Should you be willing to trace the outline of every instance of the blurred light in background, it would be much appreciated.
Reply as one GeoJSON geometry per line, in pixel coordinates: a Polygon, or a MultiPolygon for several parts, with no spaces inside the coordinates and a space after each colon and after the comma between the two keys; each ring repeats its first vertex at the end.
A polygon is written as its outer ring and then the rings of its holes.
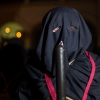
{"type": "Polygon", "coordinates": [[[20,33],[24,31],[23,27],[18,23],[16,22],[8,22],[4,24],[0,27],[0,37],[6,39],[17,38],[15,37],[19,38],[23,35],[20,33]],[[16,33],[17,32],[19,33],[16,33]],[[7,34],[8,33],[10,34],[7,34]]]}
{"type": "Polygon", "coordinates": [[[21,32],[17,32],[16,35],[17,38],[21,38],[22,35],[21,32]]]}
{"type": "Polygon", "coordinates": [[[10,28],[6,27],[8,28],[5,28],[5,32],[8,33],[10,32],[10,28]]]}

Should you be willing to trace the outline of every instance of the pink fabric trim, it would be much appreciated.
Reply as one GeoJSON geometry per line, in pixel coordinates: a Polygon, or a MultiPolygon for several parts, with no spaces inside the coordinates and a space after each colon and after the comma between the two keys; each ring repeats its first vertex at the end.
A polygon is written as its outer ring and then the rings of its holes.
{"type": "Polygon", "coordinates": [[[92,67],[89,80],[88,81],[87,85],[84,92],[82,100],[86,100],[88,95],[89,89],[92,83],[94,76],[96,68],[95,62],[94,61],[90,54],[86,51],[85,54],[86,52],[86,54],[89,58],[92,65],[92,67]]]}
{"type": "Polygon", "coordinates": [[[52,100],[56,100],[56,92],[52,83],[51,78],[50,80],[49,76],[46,75],[48,74],[44,74],[47,85],[49,91],[52,98],[52,100]]]}
{"type": "MultiPolygon", "coordinates": [[[[92,65],[92,67],[89,80],[88,81],[88,82],[83,95],[82,100],[86,100],[88,95],[89,90],[93,80],[95,74],[96,66],[94,61],[92,57],[89,53],[90,52],[85,51],[87,52],[85,52],[86,54],[89,58],[92,65]]],[[[44,74],[47,86],[49,91],[52,98],[52,100],[57,100],[56,96],[56,92],[53,85],[51,80],[47,74],[44,74]]]]}

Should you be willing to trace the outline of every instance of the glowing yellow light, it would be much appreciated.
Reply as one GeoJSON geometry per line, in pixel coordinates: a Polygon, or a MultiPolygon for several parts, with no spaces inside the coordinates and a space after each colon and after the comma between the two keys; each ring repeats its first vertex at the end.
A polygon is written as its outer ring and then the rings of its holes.
{"type": "Polygon", "coordinates": [[[6,27],[8,28],[5,28],[5,32],[8,33],[10,32],[10,28],[6,27]]]}
{"type": "Polygon", "coordinates": [[[21,32],[17,32],[16,35],[17,38],[21,38],[22,35],[21,32]]]}

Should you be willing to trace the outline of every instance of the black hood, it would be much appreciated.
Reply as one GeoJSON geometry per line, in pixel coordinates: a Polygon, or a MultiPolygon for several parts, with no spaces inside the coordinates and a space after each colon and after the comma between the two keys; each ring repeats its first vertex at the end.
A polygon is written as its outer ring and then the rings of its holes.
{"type": "Polygon", "coordinates": [[[40,39],[36,52],[38,56],[39,60],[43,61],[47,70],[51,72],[53,63],[53,54],[55,46],[61,41],[62,41],[66,50],[67,56],[68,62],[69,62],[74,59],[78,56],[83,54],[87,49],[89,46],[91,42],[91,34],[85,22],[79,13],[79,12],[72,8],[64,7],[57,7],[51,10],[44,16],[43,21],[43,25],[42,34],[40,38],[40,39]],[[58,26],[59,30],[57,32],[53,32],[53,29],[57,28],[58,26]]]}

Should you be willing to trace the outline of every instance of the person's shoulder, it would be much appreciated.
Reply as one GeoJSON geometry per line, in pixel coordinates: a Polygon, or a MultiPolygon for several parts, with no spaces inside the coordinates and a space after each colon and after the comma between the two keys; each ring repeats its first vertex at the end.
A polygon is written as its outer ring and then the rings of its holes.
{"type": "Polygon", "coordinates": [[[91,52],[89,52],[92,57],[96,60],[100,60],[100,56],[98,54],[91,52]]]}
{"type": "Polygon", "coordinates": [[[96,64],[97,67],[100,67],[100,56],[98,54],[91,52],[89,52],[93,59],[96,64]]]}

